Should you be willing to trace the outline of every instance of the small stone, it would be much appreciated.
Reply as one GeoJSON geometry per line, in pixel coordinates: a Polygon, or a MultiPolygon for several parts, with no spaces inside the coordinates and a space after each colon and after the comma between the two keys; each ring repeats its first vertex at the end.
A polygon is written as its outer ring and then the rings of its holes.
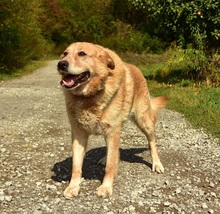
{"type": "Polygon", "coordinates": [[[33,213],[34,214],[42,214],[42,211],[38,210],[39,209],[35,209],[33,213]]]}
{"type": "Polygon", "coordinates": [[[204,209],[207,209],[208,207],[206,203],[202,203],[201,207],[204,209]]]}
{"type": "Polygon", "coordinates": [[[33,144],[32,147],[33,148],[35,149],[39,147],[38,146],[37,144],[33,144]]]}
{"type": "Polygon", "coordinates": [[[56,191],[57,189],[58,188],[54,185],[51,185],[47,184],[46,187],[48,190],[56,191]]]}
{"type": "Polygon", "coordinates": [[[26,143],[29,143],[29,138],[25,137],[24,139],[26,143]]]}
{"type": "Polygon", "coordinates": [[[141,201],[139,201],[138,204],[140,206],[144,206],[144,203],[141,201]]]}
{"type": "Polygon", "coordinates": [[[214,183],[210,181],[209,186],[209,187],[214,188],[215,186],[215,184],[214,183]]]}
{"type": "Polygon", "coordinates": [[[12,181],[8,181],[4,184],[7,186],[12,186],[12,181]]]}
{"type": "Polygon", "coordinates": [[[172,177],[174,177],[175,173],[174,175],[174,172],[171,172],[170,175],[172,177]]]}
{"type": "Polygon", "coordinates": [[[2,148],[1,151],[1,153],[5,153],[7,150],[4,148],[2,148]]]}
{"type": "Polygon", "coordinates": [[[41,182],[36,182],[36,185],[39,186],[43,183],[41,182]]]}
{"type": "Polygon", "coordinates": [[[104,210],[108,210],[108,208],[105,204],[103,207],[104,210]]]}
{"type": "Polygon", "coordinates": [[[214,210],[210,209],[208,211],[209,214],[214,214],[214,210]]]}
{"type": "Polygon", "coordinates": [[[131,212],[135,211],[135,207],[132,205],[131,204],[128,208],[130,212],[131,212]]]}
{"type": "Polygon", "coordinates": [[[215,192],[211,192],[211,196],[216,198],[217,196],[215,192]]]}
{"type": "Polygon", "coordinates": [[[61,200],[60,198],[56,198],[54,202],[56,203],[54,204],[58,204],[61,200]]]}
{"type": "Polygon", "coordinates": [[[176,189],[175,192],[177,194],[181,193],[181,188],[180,187],[176,189]]]}
{"type": "Polygon", "coordinates": [[[153,193],[152,191],[152,196],[158,197],[159,196],[159,192],[158,191],[154,191],[153,193]]]}
{"type": "Polygon", "coordinates": [[[49,197],[47,196],[43,198],[43,201],[46,202],[48,201],[49,197]]]}
{"type": "Polygon", "coordinates": [[[167,201],[166,203],[165,201],[163,205],[166,207],[169,207],[171,203],[167,201]]]}
{"type": "Polygon", "coordinates": [[[5,196],[4,195],[0,195],[0,202],[3,202],[5,198],[5,196]]]}
{"type": "Polygon", "coordinates": [[[138,192],[137,191],[133,191],[131,194],[132,199],[133,198],[137,198],[138,192]]]}
{"type": "Polygon", "coordinates": [[[9,202],[12,201],[12,196],[5,196],[5,200],[9,202]]]}
{"type": "Polygon", "coordinates": [[[150,213],[156,213],[156,211],[154,207],[150,207],[149,212],[150,213]]]}
{"type": "Polygon", "coordinates": [[[180,208],[176,205],[178,204],[173,203],[175,204],[172,204],[172,207],[176,210],[178,210],[180,208]]]}

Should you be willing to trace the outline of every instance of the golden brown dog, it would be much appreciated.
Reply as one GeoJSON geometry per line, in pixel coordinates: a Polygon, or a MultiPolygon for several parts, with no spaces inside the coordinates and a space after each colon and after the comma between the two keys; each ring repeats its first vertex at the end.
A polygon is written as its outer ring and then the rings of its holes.
{"type": "Polygon", "coordinates": [[[158,97],[151,100],[146,81],[139,69],[133,65],[123,62],[115,52],[98,45],[82,42],[72,44],[66,49],[62,55],[62,59],[58,63],[58,70],[62,77],[60,84],[63,85],[66,102],[67,111],[72,131],[72,147],[73,159],[71,180],[63,195],[68,198],[78,195],[80,188],[80,183],[82,172],[82,166],[89,134],[100,134],[105,137],[107,148],[105,175],[102,184],[98,189],[97,194],[104,197],[112,194],[113,188],[113,182],[116,172],[119,159],[119,141],[121,128],[123,123],[127,118],[131,117],[140,129],[147,137],[151,151],[152,161],[152,170],[163,174],[164,169],[160,161],[155,143],[155,125],[157,114],[160,109],[164,108],[167,100],[167,96],[158,97]]]}

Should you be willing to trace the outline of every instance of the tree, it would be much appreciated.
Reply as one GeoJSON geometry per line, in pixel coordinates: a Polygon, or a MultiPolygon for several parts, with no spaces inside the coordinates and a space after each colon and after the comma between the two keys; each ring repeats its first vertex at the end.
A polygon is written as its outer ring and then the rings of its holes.
{"type": "Polygon", "coordinates": [[[22,67],[31,60],[35,60],[41,58],[51,48],[49,43],[44,39],[41,33],[41,29],[39,25],[38,18],[43,12],[41,5],[41,1],[15,0],[17,1],[7,0],[1,0],[0,7],[0,17],[1,21],[0,30],[0,68],[1,72],[7,73],[11,73],[16,69],[22,67]]]}
{"type": "MultiPolygon", "coordinates": [[[[195,1],[185,0],[132,0],[128,1],[141,13],[146,13],[148,18],[148,22],[153,22],[158,29],[158,31],[164,33],[164,38],[171,39],[170,41],[176,41],[177,45],[182,47],[185,51],[181,57],[183,63],[185,68],[185,73],[194,79],[206,79],[207,83],[214,82],[217,86],[220,81],[220,58],[219,54],[220,46],[220,0],[199,0],[195,1]]],[[[179,61],[179,59],[175,60],[174,56],[170,61],[179,61]]]]}
{"type": "Polygon", "coordinates": [[[157,26],[158,28],[162,29],[166,28],[166,33],[170,36],[175,40],[185,49],[190,43],[195,49],[201,50],[207,53],[214,52],[220,47],[220,0],[199,0],[195,1],[183,0],[141,0],[129,0],[134,7],[141,12],[147,12],[148,16],[151,20],[156,20],[157,26]]]}

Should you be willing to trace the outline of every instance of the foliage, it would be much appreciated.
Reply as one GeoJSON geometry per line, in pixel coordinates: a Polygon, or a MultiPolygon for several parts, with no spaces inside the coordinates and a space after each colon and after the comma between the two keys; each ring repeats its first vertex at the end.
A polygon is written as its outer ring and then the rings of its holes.
{"type": "Polygon", "coordinates": [[[176,56],[179,60],[179,62],[183,61],[182,55],[184,51],[176,51],[170,50],[165,53],[158,55],[150,54],[145,56],[146,60],[141,59],[141,62],[137,62],[135,57],[133,62],[131,57],[125,59],[130,59],[129,62],[132,63],[136,62],[143,73],[147,80],[150,91],[152,96],[156,96],[167,95],[169,99],[167,107],[169,109],[177,111],[183,114],[190,122],[194,126],[199,128],[203,128],[217,137],[220,137],[219,121],[220,119],[220,87],[212,87],[202,84],[198,84],[188,79],[175,78],[170,72],[170,77],[166,79],[161,78],[158,83],[158,79],[152,78],[156,71],[160,70],[164,68],[166,64],[168,58],[176,56]]]}
{"type": "Polygon", "coordinates": [[[185,50],[182,49],[170,50],[161,55],[158,61],[142,64],[141,67],[144,75],[149,76],[157,81],[172,84],[177,84],[180,86],[186,86],[194,84],[192,83],[199,84],[203,84],[215,86],[217,87],[220,86],[220,76],[219,59],[219,55],[215,55],[212,61],[208,61],[208,58],[204,54],[204,52],[190,48],[185,50]],[[167,57],[161,57],[165,55],[167,57]]]}
{"type": "Polygon", "coordinates": [[[129,0],[132,4],[139,12],[144,11],[145,14],[147,10],[148,17],[157,21],[160,26],[166,26],[167,29],[165,33],[167,37],[169,37],[186,50],[181,51],[180,57],[171,57],[165,67],[161,70],[162,76],[166,77],[175,76],[175,78],[189,78],[195,80],[205,80],[209,84],[220,85],[220,58],[219,54],[220,42],[220,0],[181,1],[167,0],[162,1],[158,0],[129,0]]]}
{"type": "Polygon", "coordinates": [[[155,81],[149,80],[148,83],[150,89],[153,96],[159,96],[162,94],[166,94],[169,98],[169,100],[167,108],[177,111],[183,114],[191,124],[195,127],[204,129],[215,136],[219,138],[220,136],[219,122],[220,118],[220,88],[214,88],[203,86],[198,87],[194,85],[188,85],[184,87],[180,87],[176,85],[166,84],[159,84],[155,81]]]}
{"type": "Polygon", "coordinates": [[[211,51],[212,49],[220,46],[219,39],[220,41],[220,15],[220,0],[209,0],[187,1],[182,1],[166,0],[162,1],[158,0],[129,0],[140,13],[142,11],[147,12],[148,16],[155,20],[162,27],[166,26],[168,28],[167,33],[173,35],[172,39],[176,39],[182,47],[186,47],[190,44],[193,44],[193,47],[200,50],[211,51]]]}
{"type": "Polygon", "coordinates": [[[0,47],[1,51],[0,56],[0,68],[1,72],[10,73],[14,71],[14,69],[22,67],[30,60],[35,60],[41,58],[43,53],[46,54],[49,48],[51,48],[41,34],[41,30],[38,24],[37,19],[38,15],[40,15],[42,11],[41,10],[38,1],[34,1],[22,0],[23,1],[2,0],[0,4],[0,17],[1,21],[0,30],[0,47]]]}
{"type": "Polygon", "coordinates": [[[26,0],[2,0],[0,3],[0,17],[1,21],[0,30],[0,72],[10,73],[16,69],[22,67],[31,60],[35,60],[41,58],[46,55],[51,51],[56,54],[60,54],[67,45],[76,41],[84,41],[97,43],[119,52],[131,52],[140,54],[157,53],[162,53],[165,49],[170,47],[175,48],[181,46],[184,50],[179,50],[178,56],[171,56],[170,60],[160,69],[162,78],[174,77],[175,72],[175,79],[188,78],[191,80],[205,80],[218,86],[219,82],[220,59],[219,54],[220,30],[220,2],[215,0],[182,1],[166,0],[162,1],[158,0],[105,0],[104,2],[99,0],[86,0],[82,1],[74,0],[34,0],[30,1],[26,0]]]}

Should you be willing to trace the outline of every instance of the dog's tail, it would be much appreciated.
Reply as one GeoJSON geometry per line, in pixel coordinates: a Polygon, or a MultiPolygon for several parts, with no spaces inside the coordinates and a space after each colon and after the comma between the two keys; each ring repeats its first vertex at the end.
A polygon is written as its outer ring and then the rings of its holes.
{"type": "Polygon", "coordinates": [[[152,108],[154,116],[157,118],[157,116],[160,110],[165,108],[166,104],[168,100],[168,97],[166,96],[159,96],[161,97],[152,98],[151,101],[152,108]]]}

